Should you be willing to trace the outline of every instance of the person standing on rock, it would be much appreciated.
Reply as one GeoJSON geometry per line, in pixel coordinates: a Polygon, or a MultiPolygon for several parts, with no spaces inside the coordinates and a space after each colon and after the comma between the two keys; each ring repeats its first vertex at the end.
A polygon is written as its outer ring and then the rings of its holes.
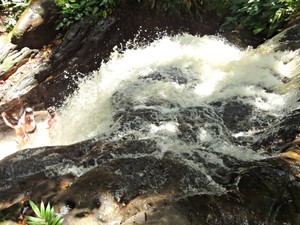
{"type": "Polygon", "coordinates": [[[35,116],[42,115],[48,115],[50,119],[51,117],[51,116],[48,111],[33,111],[33,109],[28,107],[27,107],[24,112],[19,121],[19,123],[22,127],[23,126],[24,131],[28,134],[31,134],[35,132],[37,125],[36,126],[35,116]]]}
{"type": "Polygon", "coordinates": [[[19,122],[15,125],[9,122],[7,118],[6,117],[6,113],[4,112],[3,111],[2,116],[4,121],[6,125],[14,129],[17,137],[17,141],[19,145],[19,147],[21,147],[29,140],[29,136],[28,135],[25,131],[23,126],[19,122]]]}
{"type": "Polygon", "coordinates": [[[6,117],[6,113],[4,111],[2,114],[3,119],[6,125],[14,129],[15,129],[17,140],[20,148],[30,140],[30,138],[29,134],[33,134],[36,130],[37,127],[35,119],[35,116],[42,115],[48,115],[50,119],[52,117],[48,111],[33,111],[33,109],[28,107],[25,110],[21,117],[18,121],[16,125],[15,125],[8,121],[6,117]]]}
{"type": "Polygon", "coordinates": [[[48,107],[47,109],[49,116],[47,123],[48,124],[48,128],[50,129],[55,121],[56,121],[56,118],[57,114],[54,107],[50,106],[52,107],[48,107]]]}

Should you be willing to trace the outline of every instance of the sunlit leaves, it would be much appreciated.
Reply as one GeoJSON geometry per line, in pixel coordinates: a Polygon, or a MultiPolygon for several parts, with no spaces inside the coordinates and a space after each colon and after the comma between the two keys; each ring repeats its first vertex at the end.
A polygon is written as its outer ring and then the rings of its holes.
{"type": "Polygon", "coordinates": [[[77,21],[79,21],[83,19],[87,16],[92,16],[101,18],[105,18],[110,14],[111,14],[115,5],[115,0],[55,0],[56,4],[61,8],[60,13],[60,18],[56,26],[56,30],[58,30],[69,27],[72,24],[77,21]]]}
{"type": "Polygon", "coordinates": [[[270,37],[281,30],[284,24],[296,15],[299,5],[300,7],[299,0],[236,0],[232,0],[231,5],[231,16],[228,17],[222,27],[226,29],[247,29],[251,30],[255,34],[263,33],[268,37],[270,37]]]}

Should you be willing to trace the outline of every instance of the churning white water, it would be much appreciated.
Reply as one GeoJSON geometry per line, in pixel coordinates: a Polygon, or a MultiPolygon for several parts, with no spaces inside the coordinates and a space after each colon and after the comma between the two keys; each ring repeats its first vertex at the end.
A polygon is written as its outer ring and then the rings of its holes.
{"type": "MultiPolygon", "coordinates": [[[[218,134],[207,124],[197,130],[194,143],[188,145],[177,138],[179,122],[171,116],[183,108],[196,107],[200,106],[209,108],[205,114],[216,127],[222,120],[210,110],[211,104],[234,99],[254,107],[256,112],[251,119],[258,122],[269,116],[279,117],[296,107],[295,99],[291,93],[285,95],[277,94],[276,89],[282,85],[284,78],[289,78],[300,61],[298,52],[272,52],[265,49],[240,49],[228,43],[222,38],[215,36],[205,36],[201,37],[184,34],[171,37],[165,36],[149,44],[129,44],[130,48],[121,49],[116,47],[108,62],[103,62],[98,71],[93,72],[91,78],[81,81],[78,91],[70,98],[66,102],[63,107],[59,110],[56,123],[51,131],[50,140],[45,137],[36,137],[35,146],[52,145],[65,145],[96,137],[118,140],[132,134],[138,139],[156,138],[161,146],[161,152],[178,149],[178,146],[185,145],[186,152],[200,145],[208,146],[216,151],[236,157],[253,159],[261,157],[246,146],[240,147],[232,144],[222,136],[223,129],[220,125],[218,134]],[[141,121],[142,124],[139,129],[123,129],[118,132],[123,115],[118,113],[129,110],[134,111],[144,109],[153,109],[164,115],[169,115],[167,121],[161,121],[157,124],[141,121]],[[157,79],[148,78],[152,74],[159,74],[157,79]]],[[[258,132],[255,127],[251,129],[229,134],[235,137],[246,136],[258,132]]],[[[1,149],[10,149],[14,150],[11,141],[1,141],[1,149]]],[[[215,157],[207,152],[208,157],[215,157]]],[[[268,123],[267,119],[262,123],[268,123]]]]}

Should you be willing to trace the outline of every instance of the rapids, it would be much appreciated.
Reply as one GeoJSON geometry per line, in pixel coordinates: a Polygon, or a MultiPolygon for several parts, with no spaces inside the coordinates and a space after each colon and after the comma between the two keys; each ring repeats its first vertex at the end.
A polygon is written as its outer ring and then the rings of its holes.
{"type": "MultiPolygon", "coordinates": [[[[133,40],[125,46],[116,46],[107,61],[103,61],[100,68],[79,81],[79,89],[58,108],[54,126],[49,130],[42,127],[43,119],[39,124],[40,128],[26,147],[57,146],[53,148],[39,148],[31,155],[30,150],[23,150],[12,162],[16,164],[33,160],[32,170],[24,171],[18,167],[6,171],[5,164],[3,170],[7,180],[21,178],[41,171],[48,177],[63,176],[71,173],[80,179],[60,196],[62,204],[69,209],[69,205],[75,205],[78,198],[78,208],[94,198],[94,192],[105,185],[106,171],[117,185],[113,186],[116,201],[125,205],[117,195],[123,191],[129,200],[134,199],[134,189],[144,193],[178,187],[176,196],[200,200],[205,195],[220,196],[228,193],[230,185],[236,185],[238,190],[247,187],[248,183],[259,184],[261,178],[259,174],[257,183],[248,178],[247,173],[256,174],[256,168],[263,168],[266,159],[272,159],[278,152],[273,150],[262,144],[266,136],[272,138],[272,134],[278,132],[279,125],[284,118],[299,109],[299,93],[293,91],[283,94],[277,90],[295,75],[300,59],[298,51],[274,52],[266,44],[258,48],[240,49],[219,36],[193,36],[186,33],[174,36],[161,36],[151,43],[144,43],[133,40]],[[95,190],[89,187],[82,200],[77,189],[82,182],[84,188],[88,179],[95,190]],[[71,145],[63,154],[60,149],[62,145],[71,145]],[[92,140],[84,144],[78,143],[85,140],[92,140]],[[242,166],[249,166],[248,173],[242,166]]],[[[0,149],[11,149],[0,158],[17,151],[12,133],[1,133],[0,149]]],[[[107,224],[112,224],[120,214],[115,202],[108,203],[103,200],[104,209],[108,204],[107,224]]],[[[288,183],[281,176],[271,175],[283,183],[288,183]]],[[[277,170],[270,166],[268,173],[277,175],[277,170]]],[[[247,201],[256,197],[244,195],[247,201]]],[[[72,219],[65,224],[75,224],[72,219]]],[[[107,213],[101,208],[100,213],[107,213]]]]}
{"type": "MultiPolygon", "coordinates": [[[[277,94],[276,90],[290,77],[300,60],[298,52],[273,52],[266,47],[257,49],[240,49],[217,36],[194,36],[187,34],[172,36],[162,36],[152,43],[140,43],[134,40],[130,42],[124,47],[115,47],[108,62],[103,62],[100,68],[87,78],[80,81],[79,89],[65,103],[58,111],[57,121],[48,138],[48,131],[43,128],[33,137],[33,141],[24,147],[26,148],[53,145],[67,145],[91,138],[118,140],[125,138],[143,139],[152,138],[159,140],[162,146],[162,152],[166,149],[172,149],[176,153],[178,147],[183,145],[190,149],[201,146],[245,160],[259,159],[265,155],[252,150],[250,146],[259,136],[258,134],[271,125],[275,120],[279,119],[296,108],[297,93],[290,93],[285,95],[277,94]],[[249,112],[243,120],[249,121],[247,126],[237,118],[230,122],[238,124],[233,130],[228,130],[228,125],[220,116],[226,109],[226,104],[233,101],[245,106],[249,112]],[[133,124],[122,124],[123,117],[122,112],[127,110],[137,111],[142,110],[155,111],[156,121],[147,121],[138,116],[135,118],[138,128],[132,129],[133,124]],[[200,120],[193,137],[177,138],[185,135],[183,131],[179,129],[180,125],[178,114],[186,110],[190,120],[200,120]],[[242,145],[233,143],[236,138],[248,140],[242,145]],[[195,111],[195,107],[200,107],[202,112],[195,111]]],[[[12,132],[1,133],[0,149],[10,149],[1,153],[0,158],[17,151],[12,132]]]]}
{"type": "Polygon", "coordinates": [[[79,89],[65,104],[60,110],[56,125],[52,132],[51,144],[60,145],[65,145],[91,138],[106,138],[117,140],[131,135],[136,139],[146,139],[152,137],[162,140],[167,150],[172,145],[182,144],[190,146],[207,145],[246,160],[262,156],[246,146],[242,148],[228,141],[233,137],[244,137],[250,140],[248,144],[258,138],[256,134],[272,125],[275,119],[279,119],[297,107],[297,93],[290,93],[285,95],[277,94],[276,90],[290,77],[300,60],[298,52],[272,52],[265,47],[260,49],[240,49],[230,44],[220,37],[216,36],[208,36],[200,37],[184,34],[172,37],[164,36],[149,44],[129,42],[125,49],[116,47],[108,62],[103,62],[101,67],[98,71],[94,71],[91,77],[81,81],[79,89]],[[205,108],[204,112],[196,112],[192,109],[189,116],[191,120],[203,119],[202,124],[196,129],[194,140],[183,141],[178,139],[180,125],[176,114],[194,107],[205,108]],[[251,123],[247,126],[243,126],[243,121],[231,121],[231,123],[242,123],[231,130],[226,130],[226,124],[220,116],[225,111],[226,104],[233,101],[244,106],[246,111],[250,111],[244,119],[251,123]],[[138,128],[132,129],[132,124],[122,124],[122,113],[128,110],[136,111],[143,110],[153,110],[158,118],[155,122],[136,117],[138,128]]]}

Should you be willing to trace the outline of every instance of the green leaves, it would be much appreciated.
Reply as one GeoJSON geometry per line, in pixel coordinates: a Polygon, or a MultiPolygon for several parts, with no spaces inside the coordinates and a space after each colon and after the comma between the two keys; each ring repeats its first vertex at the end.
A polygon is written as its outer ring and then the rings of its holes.
{"type": "Polygon", "coordinates": [[[232,0],[231,7],[231,15],[227,17],[225,22],[223,23],[222,28],[226,29],[230,28],[231,29],[239,28],[237,29],[247,29],[252,30],[253,34],[258,34],[262,33],[268,37],[270,37],[281,30],[286,22],[293,18],[296,14],[300,5],[299,0],[236,0],[232,0]]]}
{"type": "Polygon", "coordinates": [[[23,12],[28,6],[29,2],[29,0],[18,1],[12,0],[7,0],[5,1],[0,2],[1,9],[2,15],[7,18],[5,19],[4,20],[4,26],[7,31],[8,31],[12,30],[18,19],[23,12]]]}
{"type": "Polygon", "coordinates": [[[57,21],[56,30],[58,30],[69,27],[71,25],[75,22],[84,19],[84,17],[88,16],[92,16],[101,18],[105,18],[110,14],[111,14],[115,5],[115,0],[55,0],[56,4],[61,8],[60,12],[59,21],[57,21]]]}
{"type": "Polygon", "coordinates": [[[44,204],[43,200],[40,205],[40,208],[33,202],[30,200],[29,199],[29,203],[32,209],[37,216],[37,217],[30,216],[26,216],[28,219],[27,225],[60,225],[63,223],[63,219],[59,214],[55,216],[54,210],[53,206],[52,208],[48,202],[46,209],[44,204]]]}

